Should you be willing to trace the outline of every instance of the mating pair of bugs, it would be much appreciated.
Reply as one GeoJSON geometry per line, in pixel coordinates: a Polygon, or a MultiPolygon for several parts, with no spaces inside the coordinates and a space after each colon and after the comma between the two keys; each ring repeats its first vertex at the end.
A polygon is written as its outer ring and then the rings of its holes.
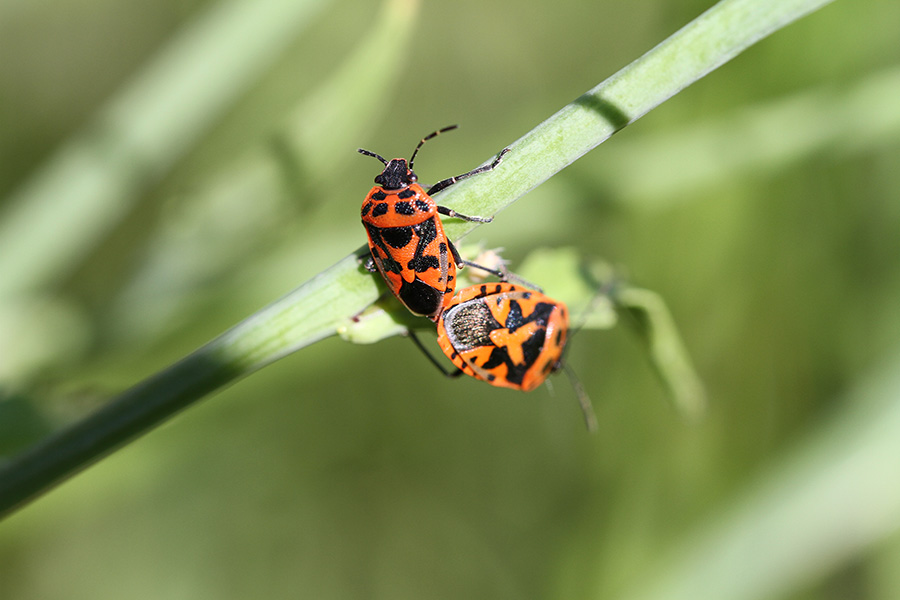
{"type": "MultiPolygon", "coordinates": [[[[492,163],[463,174],[440,181],[425,190],[417,181],[413,166],[416,155],[425,142],[444,132],[455,129],[455,125],[431,133],[419,142],[408,161],[402,157],[388,160],[371,151],[359,149],[359,153],[379,159],[385,166],[362,205],[361,218],[367,232],[371,256],[366,263],[367,270],[380,272],[392,293],[415,315],[427,317],[437,324],[438,345],[459,370],[449,373],[433,358],[413,334],[412,339],[445,374],[453,376],[463,373],[496,386],[529,391],[535,389],[552,373],[560,369],[569,326],[568,310],[565,305],[524,284],[511,283],[507,274],[463,260],[444,232],[439,215],[477,222],[490,222],[493,218],[467,216],[437,204],[431,196],[458,182],[497,167],[509,149],[503,149],[492,163]],[[476,267],[500,277],[500,281],[466,287],[455,294],[457,269],[465,266],[476,267]]],[[[580,398],[589,427],[594,421],[586,398],[580,398]]]]}

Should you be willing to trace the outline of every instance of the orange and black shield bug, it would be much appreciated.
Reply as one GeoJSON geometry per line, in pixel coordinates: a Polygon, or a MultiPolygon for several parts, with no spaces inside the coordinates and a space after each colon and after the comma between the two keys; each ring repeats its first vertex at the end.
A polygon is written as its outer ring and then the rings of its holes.
{"type": "Polygon", "coordinates": [[[456,269],[466,264],[444,232],[439,214],[471,221],[490,222],[492,218],[466,216],[436,204],[431,196],[461,180],[497,167],[508,149],[504,149],[492,163],[463,174],[443,180],[429,187],[427,191],[419,184],[413,166],[416,155],[425,142],[442,133],[456,128],[455,125],[431,133],[419,142],[409,160],[398,158],[388,161],[378,154],[362,149],[357,150],[362,154],[376,158],[385,165],[383,171],[375,179],[376,184],[367,195],[361,208],[361,220],[367,231],[371,259],[366,266],[372,271],[378,270],[395,296],[413,313],[437,321],[445,306],[449,304],[455,289],[456,269]]]}
{"type": "Polygon", "coordinates": [[[567,308],[563,303],[552,299],[540,292],[507,282],[496,282],[467,287],[454,296],[438,321],[438,342],[443,352],[463,373],[497,386],[529,391],[539,386],[549,375],[562,367],[562,357],[568,334],[569,320],[567,308]]]}
{"type": "Polygon", "coordinates": [[[598,426],[591,402],[574,373],[562,363],[566,345],[570,338],[568,309],[564,303],[553,299],[527,285],[514,284],[505,279],[503,281],[469,286],[459,291],[446,306],[437,323],[438,345],[456,367],[456,371],[448,371],[431,354],[411,329],[406,333],[431,362],[446,376],[453,377],[465,374],[495,386],[527,391],[535,389],[557,370],[564,369],[572,382],[588,431],[596,432],[598,426]]]}

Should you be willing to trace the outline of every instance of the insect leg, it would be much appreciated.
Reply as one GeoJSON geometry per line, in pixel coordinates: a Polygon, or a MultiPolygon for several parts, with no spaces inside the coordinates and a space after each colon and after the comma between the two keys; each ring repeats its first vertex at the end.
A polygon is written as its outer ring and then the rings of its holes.
{"type": "Polygon", "coordinates": [[[462,370],[458,368],[454,371],[449,371],[439,362],[434,357],[421,342],[412,330],[407,330],[406,334],[436,368],[446,377],[453,378],[460,376],[463,372],[462,370]]]}
{"type": "Polygon", "coordinates": [[[451,217],[474,222],[488,223],[492,221],[494,217],[467,216],[446,207],[438,205],[436,210],[441,214],[451,217]]]}
{"type": "Polygon", "coordinates": [[[432,186],[427,190],[427,194],[431,196],[462,180],[481,173],[489,171],[497,167],[502,161],[504,155],[510,151],[508,147],[500,152],[492,163],[478,168],[466,173],[440,181],[432,186]]]}

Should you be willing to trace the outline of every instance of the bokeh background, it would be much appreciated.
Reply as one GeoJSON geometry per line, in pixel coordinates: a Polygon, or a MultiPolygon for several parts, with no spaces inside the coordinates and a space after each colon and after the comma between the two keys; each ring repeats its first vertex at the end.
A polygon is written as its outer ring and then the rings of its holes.
{"type": "MultiPolygon", "coordinates": [[[[584,330],[571,343],[569,363],[593,399],[601,426],[596,436],[585,433],[568,381],[525,395],[471,380],[444,380],[406,339],[356,346],[332,337],[286,358],[184,412],[0,523],[0,598],[893,598],[900,596],[900,3],[839,1],[768,38],[661,106],[498,215],[468,239],[503,247],[514,265],[535,248],[572,246],[585,256],[606,258],[637,284],[661,292],[677,322],[711,402],[704,420],[687,422],[672,407],[634,332],[584,330]]],[[[166,134],[154,154],[136,142],[117,167],[121,200],[99,218],[96,212],[72,215],[70,231],[96,230],[76,255],[22,298],[3,305],[0,330],[0,451],[9,455],[177,359],[348,254],[365,242],[357,208],[377,171],[362,146],[387,156],[407,155],[421,135],[453,122],[461,129],[428,145],[416,170],[426,182],[472,168],[711,6],[712,2],[302,2],[254,36],[276,40],[248,72],[212,90],[202,124],[177,122],[178,106],[155,116],[166,134]]],[[[178,64],[179,35],[209,26],[232,53],[221,61],[254,51],[227,37],[218,13],[239,2],[0,1],[0,215],[70,146],[100,154],[155,88],[147,69],[167,53],[178,64]]],[[[58,184],[75,194],[86,169],[58,184]]],[[[183,97],[184,104],[208,102],[202,93],[183,97]]]]}

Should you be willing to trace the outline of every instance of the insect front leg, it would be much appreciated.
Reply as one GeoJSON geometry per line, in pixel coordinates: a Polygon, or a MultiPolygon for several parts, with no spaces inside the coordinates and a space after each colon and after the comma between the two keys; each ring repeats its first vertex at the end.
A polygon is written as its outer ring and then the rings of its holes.
{"type": "Polygon", "coordinates": [[[466,179],[475,175],[492,170],[498,166],[502,161],[504,155],[511,150],[505,147],[497,156],[491,164],[483,166],[466,173],[440,181],[432,186],[427,190],[427,194],[431,196],[462,180],[466,179]]]}
{"type": "Polygon", "coordinates": [[[360,257],[359,259],[361,264],[368,272],[372,273],[376,273],[378,270],[376,265],[375,260],[370,250],[366,255],[360,257]]]}
{"type": "Polygon", "coordinates": [[[440,214],[455,218],[473,222],[488,223],[492,221],[493,217],[468,216],[457,212],[444,206],[437,206],[437,210],[440,214]]]}

